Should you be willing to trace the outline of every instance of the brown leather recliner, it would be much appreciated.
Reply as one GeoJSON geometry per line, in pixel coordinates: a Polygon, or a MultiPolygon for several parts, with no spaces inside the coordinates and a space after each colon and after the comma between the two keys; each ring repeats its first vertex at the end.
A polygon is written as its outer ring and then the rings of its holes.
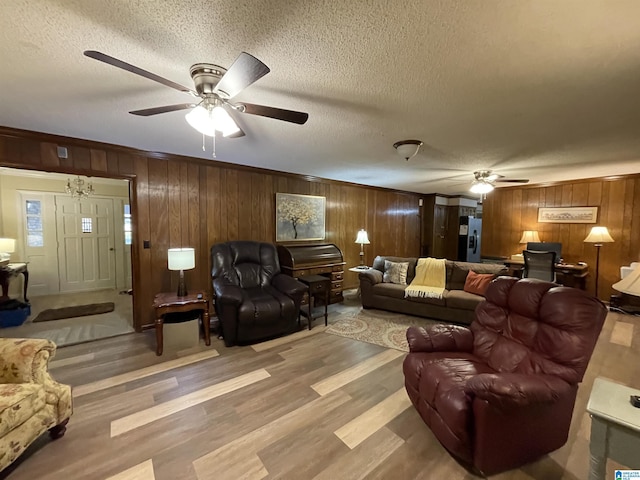
{"type": "Polygon", "coordinates": [[[600,301],[583,291],[539,280],[498,277],[487,288],[485,301],[477,307],[474,320],[468,328],[454,325],[437,325],[427,329],[410,326],[407,333],[410,351],[403,364],[406,390],[417,411],[444,447],[465,466],[476,473],[487,475],[518,467],[566,444],[579,382],[583,376],[607,314],[607,309],[600,301]]]}
{"type": "Polygon", "coordinates": [[[303,296],[308,287],[292,277],[281,273],[279,261],[275,245],[252,241],[233,241],[214,245],[211,249],[213,287],[215,295],[215,307],[226,347],[241,343],[250,343],[293,332],[298,328],[297,320],[303,296]]]}

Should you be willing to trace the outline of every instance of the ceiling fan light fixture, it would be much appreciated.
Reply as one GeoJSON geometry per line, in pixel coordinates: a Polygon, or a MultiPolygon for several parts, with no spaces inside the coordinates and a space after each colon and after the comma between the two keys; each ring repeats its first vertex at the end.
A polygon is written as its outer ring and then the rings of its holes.
{"type": "Polygon", "coordinates": [[[185,118],[189,124],[196,130],[202,134],[207,136],[214,137],[216,130],[220,132],[226,137],[241,131],[235,122],[224,108],[220,106],[210,107],[206,107],[199,105],[186,114],[185,118]]]}
{"type": "Polygon", "coordinates": [[[236,123],[225,109],[220,106],[216,106],[213,110],[211,114],[216,129],[222,133],[224,137],[238,133],[240,130],[236,123]]]}
{"type": "Polygon", "coordinates": [[[419,149],[423,144],[423,142],[419,140],[405,140],[394,143],[394,147],[398,153],[401,157],[408,161],[409,159],[413,157],[418,153],[419,149]]]}
{"type": "Polygon", "coordinates": [[[469,190],[473,193],[478,194],[486,194],[494,190],[494,186],[490,183],[486,181],[482,180],[475,180],[472,184],[469,190]]]}

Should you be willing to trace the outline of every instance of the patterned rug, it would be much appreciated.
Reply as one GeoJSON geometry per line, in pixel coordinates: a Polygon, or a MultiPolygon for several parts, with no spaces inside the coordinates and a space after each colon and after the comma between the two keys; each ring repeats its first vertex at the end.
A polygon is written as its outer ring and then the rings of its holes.
{"type": "Polygon", "coordinates": [[[406,338],[406,331],[409,326],[428,326],[438,324],[443,322],[396,313],[373,309],[361,310],[356,313],[345,313],[337,317],[324,332],[332,334],[403,351],[408,352],[409,350],[406,338]]]}

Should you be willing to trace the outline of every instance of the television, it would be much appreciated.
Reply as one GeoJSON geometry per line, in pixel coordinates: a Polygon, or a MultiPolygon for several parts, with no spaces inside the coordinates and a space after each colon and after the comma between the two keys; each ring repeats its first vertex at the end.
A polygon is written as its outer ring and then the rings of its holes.
{"type": "Polygon", "coordinates": [[[528,242],[526,249],[533,251],[552,251],[556,253],[556,263],[562,263],[562,243],[558,242],[528,242]]]}

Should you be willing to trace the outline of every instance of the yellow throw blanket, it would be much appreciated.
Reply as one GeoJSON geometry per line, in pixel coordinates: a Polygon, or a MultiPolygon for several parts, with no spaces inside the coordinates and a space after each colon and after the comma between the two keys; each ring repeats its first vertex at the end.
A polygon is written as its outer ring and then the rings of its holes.
{"type": "Polygon", "coordinates": [[[442,298],[446,282],[446,274],[445,259],[425,258],[419,258],[417,262],[416,273],[414,278],[410,285],[405,288],[405,297],[417,297],[442,298]]]}

